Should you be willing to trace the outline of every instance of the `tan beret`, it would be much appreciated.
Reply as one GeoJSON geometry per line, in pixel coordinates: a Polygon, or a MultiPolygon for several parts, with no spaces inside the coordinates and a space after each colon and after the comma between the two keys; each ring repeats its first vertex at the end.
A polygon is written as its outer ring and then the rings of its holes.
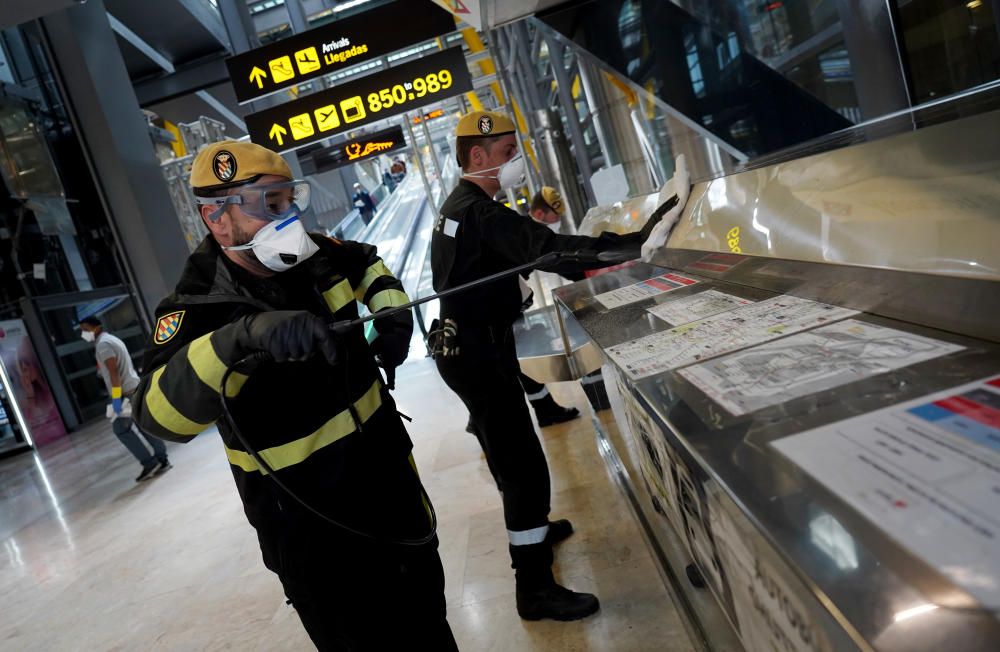
{"type": "Polygon", "coordinates": [[[565,214],[565,203],[561,195],[555,187],[545,186],[540,191],[542,198],[548,206],[550,206],[555,213],[561,216],[565,214]]]}
{"type": "Polygon", "coordinates": [[[252,143],[227,140],[208,145],[198,153],[192,166],[190,184],[196,190],[208,190],[224,188],[247,182],[260,175],[275,175],[293,179],[293,173],[285,160],[278,154],[266,148],[252,143]]]}
{"type": "Polygon", "coordinates": [[[456,128],[456,137],[492,137],[515,133],[515,125],[509,117],[502,113],[490,111],[474,111],[464,115],[460,118],[456,128]]]}

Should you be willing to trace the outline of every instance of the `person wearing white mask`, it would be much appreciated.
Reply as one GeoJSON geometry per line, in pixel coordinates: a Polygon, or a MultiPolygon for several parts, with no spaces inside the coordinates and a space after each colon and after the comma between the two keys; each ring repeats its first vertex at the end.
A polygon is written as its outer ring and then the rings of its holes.
{"type": "Polygon", "coordinates": [[[379,367],[388,374],[407,358],[413,316],[408,310],[373,322],[377,337],[369,344],[361,327],[334,335],[329,325],[358,318],[360,302],[373,314],[409,302],[401,286],[370,245],[307,233],[300,218],[309,206],[309,184],[295,178],[279,154],[249,142],[224,141],[204,147],[192,164],[191,183],[208,235],[188,259],[174,293],[160,303],[132,408],[138,427],[156,437],[184,443],[216,424],[247,518],[256,531],[265,566],[279,576],[286,595],[318,650],[390,650],[420,641],[427,650],[457,650],[446,616],[444,577],[432,515],[411,454],[412,445],[379,367]]]}
{"type": "MultiPolygon", "coordinates": [[[[440,319],[448,344],[434,354],[438,370],[447,385],[463,400],[501,493],[510,552],[516,580],[516,605],[523,620],[553,619],[566,621],[584,618],[600,609],[595,595],[574,592],[558,584],[552,574],[553,545],[573,534],[573,526],[566,520],[550,521],[550,481],[547,463],[525,401],[512,326],[521,313],[523,299],[518,276],[514,275],[440,299],[440,319]]],[[[651,218],[640,233],[620,235],[605,232],[598,237],[563,236],[493,200],[504,189],[524,186],[526,171],[512,120],[501,112],[475,111],[461,117],[456,128],[456,157],[463,177],[442,206],[432,235],[431,256],[434,290],[439,292],[532,262],[550,252],[571,252],[590,262],[557,262],[541,269],[565,275],[615,264],[597,261],[597,253],[613,251],[638,258],[641,246],[660,218],[651,218]]]]}
{"type": "Polygon", "coordinates": [[[81,337],[84,341],[94,344],[99,374],[104,382],[111,401],[108,407],[108,414],[114,434],[143,466],[135,482],[141,482],[172,468],[163,440],[141,433],[152,450],[152,454],[142,442],[131,419],[130,398],[139,384],[139,377],[135,371],[129,351],[121,339],[105,331],[101,320],[95,316],[88,316],[80,320],[81,337]]]}

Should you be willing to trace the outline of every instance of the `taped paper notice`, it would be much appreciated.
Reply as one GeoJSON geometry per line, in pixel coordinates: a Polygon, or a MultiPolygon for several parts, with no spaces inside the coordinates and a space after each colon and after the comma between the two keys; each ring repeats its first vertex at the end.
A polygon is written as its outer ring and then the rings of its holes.
{"type": "Polygon", "coordinates": [[[605,349],[609,359],[635,380],[678,368],[814,327],[824,325],[855,315],[857,311],[790,296],[780,296],[719,314],[691,323],[605,349]]]}
{"type": "Polygon", "coordinates": [[[980,600],[985,609],[1000,609],[1000,424],[1000,376],[971,383],[775,441],[773,446],[899,544],[980,600]]]}
{"type": "Polygon", "coordinates": [[[640,301],[695,284],[699,281],[674,273],[667,273],[635,284],[597,295],[594,298],[608,309],[612,309],[640,301]]]}

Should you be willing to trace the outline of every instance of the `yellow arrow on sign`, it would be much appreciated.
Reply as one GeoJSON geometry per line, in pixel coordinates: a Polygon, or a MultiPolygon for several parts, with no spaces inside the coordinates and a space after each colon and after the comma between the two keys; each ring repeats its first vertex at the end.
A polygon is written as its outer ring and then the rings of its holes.
{"type": "Polygon", "coordinates": [[[269,137],[274,140],[276,140],[279,146],[283,146],[283,136],[287,134],[287,130],[280,125],[275,123],[272,127],[269,133],[269,137]]]}
{"type": "Polygon", "coordinates": [[[266,72],[262,69],[254,65],[249,78],[252,83],[256,83],[258,85],[258,89],[262,89],[263,85],[263,79],[267,77],[266,72]]]}

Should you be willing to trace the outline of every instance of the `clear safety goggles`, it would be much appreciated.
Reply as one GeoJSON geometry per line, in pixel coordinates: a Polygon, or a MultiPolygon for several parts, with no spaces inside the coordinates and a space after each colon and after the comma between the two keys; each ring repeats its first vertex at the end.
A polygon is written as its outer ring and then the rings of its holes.
{"type": "Polygon", "coordinates": [[[311,194],[311,188],[308,181],[295,180],[285,182],[238,187],[233,194],[220,197],[195,197],[196,203],[203,205],[213,205],[219,207],[208,216],[211,221],[217,220],[230,205],[238,205],[243,212],[252,217],[262,220],[275,221],[303,213],[309,208],[311,194]]]}

